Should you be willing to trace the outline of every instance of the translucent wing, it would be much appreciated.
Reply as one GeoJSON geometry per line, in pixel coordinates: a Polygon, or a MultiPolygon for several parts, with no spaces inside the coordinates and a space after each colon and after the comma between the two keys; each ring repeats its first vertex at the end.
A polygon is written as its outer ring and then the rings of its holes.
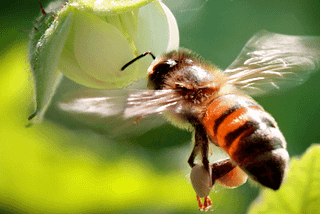
{"type": "Polygon", "coordinates": [[[76,91],[70,92],[64,96],[62,100],[58,104],[59,108],[65,116],[69,116],[78,121],[95,129],[101,130],[111,138],[121,137],[125,137],[129,135],[140,135],[151,129],[159,126],[165,123],[164,119],[155,115],[175,108],[171,107],[177,104],[178,97],[173,90],[155,91],[122,89],[120,90],[107,90],[85,89],[81,89],[76,91]]]}
{"type": "Polygon", "coordinates": [[[126,99],[128,92],[120,90],[108,90],[110,91],[105,90],[87,89],[78,89],[80,90],[73,91],[68,93],[64,96],[62,101],[58,104],[61,109],[65,111],[70,112],[81,114],[87,114],[96,115],[102,118],[111,116],[120,115],[124,110],[126,106],[126,99]]]}
{"type": "Polygon", "coordinates": [[[224,72],[228,76],[229,82],[233,84],[250,95],[259,95],[274,89],[295,87],[307,80],[311,73],[312,73],[320,69],[320,36],[292,36],[273,33],[263,30],[253,36],[244,47],[236,59],[224,72]]]}
{"type": "Polygon", "coordinates": [[[179,114],[182,109],[181,106],[183,99],[183,97],[178,94],[175,90],[144,90],[130,94],[127,107],[123,115],[127,118],[138,116],[145,116],[153,114],[161,114],[162,112],[169,111],[179,114]]]}

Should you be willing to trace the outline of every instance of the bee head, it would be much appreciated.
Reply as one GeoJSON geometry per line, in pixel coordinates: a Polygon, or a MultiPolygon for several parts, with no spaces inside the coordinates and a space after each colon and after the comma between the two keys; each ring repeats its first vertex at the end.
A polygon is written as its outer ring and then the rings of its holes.
{"type": "Polygon", "coordinates": [[[207,64],[203,62],[201,57],[184,48],[180,48],[178,51],[174,50],[156,58],[150,51],[146,52],[138,56],[124,65],[121,69],[122,71],[137,60],[147,55],[151,55],[154,60],[150,66],[149,66],[147,75],[148,77],[148,89],[159,90],[168,88],[174,89],[176,85],[183,86],[181,85],[200,84],[205,83],[213,81],[213,76],[207,69],[207,64]]]}
{"type": "Polygon", "coordinates": [[[151,65],[148,70],[148,88],[151,89],[158,90],[165,89],[168,85],[170,89],[175,88],[174,84],[180,85],[201,84],[209,82],[213,80],[213,76],[207,69],[207,65],[201,57],[184,48],[181,48],[177,51],[172,51],[161,56],[156,58],[151,65]]]}
{"type": "Polygon", "coordinates": [[[175,70],[178,66],[179,61],[176,59],[161,59],[157,60],[157,58],[150,66],[148,70],[148,88],[150,89],[159,90],[164,88],[166,79],[170,73],[175,70]]]}

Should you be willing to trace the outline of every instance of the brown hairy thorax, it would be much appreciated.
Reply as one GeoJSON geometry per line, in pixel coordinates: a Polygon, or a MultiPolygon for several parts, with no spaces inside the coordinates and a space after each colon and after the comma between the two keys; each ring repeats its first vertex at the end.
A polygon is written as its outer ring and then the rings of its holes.
{"type": "Polygon", "coordinates": [[[149,70],[148,75],[148,87],[151,89],[161,90],[162,89],[172,89],[177,91],[187,101],[193,104],[202,104],[210,98],[213,97],[213,94],[219,91],[224,79],[222,73],[214,66],[206,62],[199,56],[186,49],[181,49],[178,51],[172,51],[159,57],[153,64],[149,70]]]}

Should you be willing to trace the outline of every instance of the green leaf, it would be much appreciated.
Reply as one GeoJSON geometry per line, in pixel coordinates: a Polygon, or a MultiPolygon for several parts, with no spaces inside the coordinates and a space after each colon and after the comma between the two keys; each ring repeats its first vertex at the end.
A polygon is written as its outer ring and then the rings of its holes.
{"type": "Polygon", "coordinates": [[[267,213],[292,214],[309,213],[307,214],[319,213],[320,207],[320,144],[315,144],[308,149],[301,158],[292,157],[290,164],[290,168],[287,174],[287,178],[280,190],[276,191],[265,189],[261,191],[260,196],[252,203],[248,213],[253,214],[259,213],[260,214],[267,213]]]}
{"type": "Polygon", "coordinates": [[[70,5],[80,10],[97,15],[103,16],[106,15],[118,14],[132,10],[137,9],[155,0],[111,0],[113,1],[107,0],[70,0],[70,5]]]}
{"type": "Polygon", "coordinates": [[[57,65],[59,58],[72,25],[73,17],[73,13],[69,11],[69,13],[60,13],[58,19],[54,18],[50,13],[46,14],[47,19],[42,20],[41,28],[34,29],[30,39],[29,50],[29,57],[35,85],[36,103],[36,111],[29,118],[32,122],[41,121],[56,89],[60,82],[63,75],[57,71],[57,65]]]}

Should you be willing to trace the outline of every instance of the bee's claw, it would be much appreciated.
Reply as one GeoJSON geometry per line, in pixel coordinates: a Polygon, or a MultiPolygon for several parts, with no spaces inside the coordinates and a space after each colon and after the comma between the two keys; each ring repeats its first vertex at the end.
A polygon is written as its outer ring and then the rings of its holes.
{"type": "Polygon", "coordinates": [[[199,209],[201,211],[208,211],[212,206],[212,202],[209,196],[206,196],[204,199],[204,203],[201,202],[201,199],[198,195],[196,196],[197,198],[199,209]]]}
{"type": "Polygon", "coordinates": [[[196,195],[198,203],[199,209],[201,211],[203,211],[204,207],[203,203],[202,205],[201,198],[197,195],[196,195]]]}
{"type": "Polygon", "coordinates": [[[212,202],[209,196],[206,196],[204,199],[204,203],[205,211],[208,211],[212,206],[212,202]]]}

